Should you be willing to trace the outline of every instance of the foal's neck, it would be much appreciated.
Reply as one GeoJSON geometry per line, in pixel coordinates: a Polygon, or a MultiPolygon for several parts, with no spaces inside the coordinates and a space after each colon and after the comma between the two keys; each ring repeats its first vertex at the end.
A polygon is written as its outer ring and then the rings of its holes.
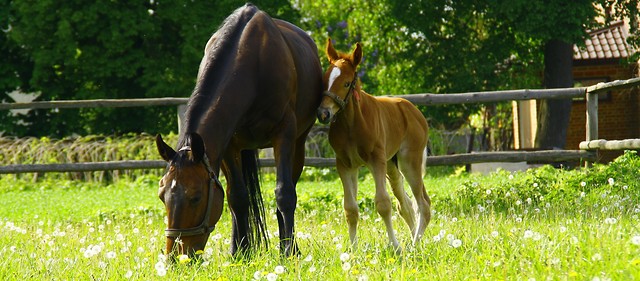
{"type": "Polygon", "coordinates": [[[357,87],[351,91],[355,91],[351,96],[346,106],[337,118],[335,124],[348,130],[352,131],[352,129],[361,127],[366,124],[366,119],[363,115],[363,103],[365,103],[372,97],[363,91],[362,91],[360,87],[357,87]]]}

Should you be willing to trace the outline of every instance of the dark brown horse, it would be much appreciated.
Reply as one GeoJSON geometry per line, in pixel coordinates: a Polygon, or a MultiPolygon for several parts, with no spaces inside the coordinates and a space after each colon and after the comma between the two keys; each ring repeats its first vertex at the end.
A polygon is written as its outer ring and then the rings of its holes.
{"type": "Polygon", "coordinates": [[[390,243],[397,251],[401,250],[392,226],[392,205],[390,197],[386,190],[386,175],[390,182],[393,193],[398,200],[398,210],[412,232],[413,243],[418,244],[430,220],[430,199],[425,189],[422,179],[426,158],[426,149],[428,134],[428,124],[421,112],[412,104],[405,99],[389,97],[374,97],[364,92],[357,77],[357,68],[362,58],[362,49],[359,42],[351,54],[337,53],[329,38],[327,42],[326,53],[330,63],[323,80],[326,91],[317,113],[319,121],[323,123],[331,123],[329,134],[330,144],[336,153],[337,170],[342,181],[344,193],[344,207],[352,245],[356,247],[357,241],[356,230],[359,214],[357,200],[358,169],[362,166],[367,166],[373,175],[375,183],[375,206],[385,224],[390,243]],[[418,207],[418,220],[416,225],[414,208],[403,187],[403,176],[408,181],[418,207]]]}
{"type": "Polygon", "coordinates": [[[160,183],[159,195],[167,210],[166,251],[172,254],[191,254],[204,248],[211,232],[220,218],[223,208],[224,193],[218,178],[221,169],[227,181],[226,194],[233,222],[231,251],[234,255],[258,248],[260,244],[266,243],[266,229],[263,218],[264,213],[258,179],[256,148],[273,147],[277,171],[275,192],[281,252],[288,255],[298,252],[294,237],[294,214],[297,202],[296,184],[303,168],[305,139],[315,120],[315,111],[321,99],[322,72],[315,43],[305,32],[290,23],[271,18],[250,3],[230,14],[219,30],[207,42],[194,89],[185,114],[184,132],[179,138],[176,152],[158,136],[156,142],[160,156],[169,163],[167,171],[160,183]]]}

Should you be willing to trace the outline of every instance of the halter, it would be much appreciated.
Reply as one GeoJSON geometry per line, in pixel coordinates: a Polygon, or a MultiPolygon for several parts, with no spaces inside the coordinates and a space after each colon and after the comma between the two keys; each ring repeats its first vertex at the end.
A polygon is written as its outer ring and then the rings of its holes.
{"type": "Polygon", "coordinates": [[[338,96],[332,92],[328,91],[325,91],[322,93],[324,97],[325,96],[330,97],[335,103],[339,105],[340,109],[335,113],[337,114],[343,110],[347,105],[349,101],[353,91],[355,90],[356,82],[357,78],[357,74],[354,74],[354,78],[351,83],[350,83],[348,92],[343,101],[339,96],[338,96]]]}
{"type": "MultiPolygon", "coordinates": [[[[174,238],[200,235],[207,234],[211,233],[215,228],[215,224],[214,226],[209,226],[209,222],[210,214],[213,203],[214,183],[222,186],[210,165],[209,160],[205,152],[202,159],[206,168],[210,178],[209,185],[209,194],[207,204],[206,212],[204,217],[202,221],[198,226],[189,228],[177,229],[173,228],[169,228],[165,229],[165,236],[169,238],[174,238]]],[[[180,149],[179,151],[186,151],[191,149],[187,146],[180,149]]]]}

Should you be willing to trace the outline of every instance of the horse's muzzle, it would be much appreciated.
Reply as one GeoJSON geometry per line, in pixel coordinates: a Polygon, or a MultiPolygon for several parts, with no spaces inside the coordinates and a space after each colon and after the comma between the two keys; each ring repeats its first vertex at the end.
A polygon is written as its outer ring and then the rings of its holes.
{"type": "Polygon", "coordinates": [[[320,107],[317,111],[317,117],[320,123],[324,124],[328,124],[331,120],[332,118],[330,110],[325,108],[320,107]]]}

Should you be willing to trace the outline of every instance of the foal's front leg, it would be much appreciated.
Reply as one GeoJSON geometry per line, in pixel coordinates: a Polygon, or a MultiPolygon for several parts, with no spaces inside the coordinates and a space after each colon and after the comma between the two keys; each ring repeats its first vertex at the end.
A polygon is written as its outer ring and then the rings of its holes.
{"type": "Polygon", "coordinates": [[[348,224],[349,236],[351,245],[354,249],[357,248],[357,227],[359,216],[359,211],[357,201],[357,180],[358,168],[347,168],[338,161],[337,166],[337,170],[341,179],[344,193],[343,206],[345,212],[345,216],[348,224]]]}

